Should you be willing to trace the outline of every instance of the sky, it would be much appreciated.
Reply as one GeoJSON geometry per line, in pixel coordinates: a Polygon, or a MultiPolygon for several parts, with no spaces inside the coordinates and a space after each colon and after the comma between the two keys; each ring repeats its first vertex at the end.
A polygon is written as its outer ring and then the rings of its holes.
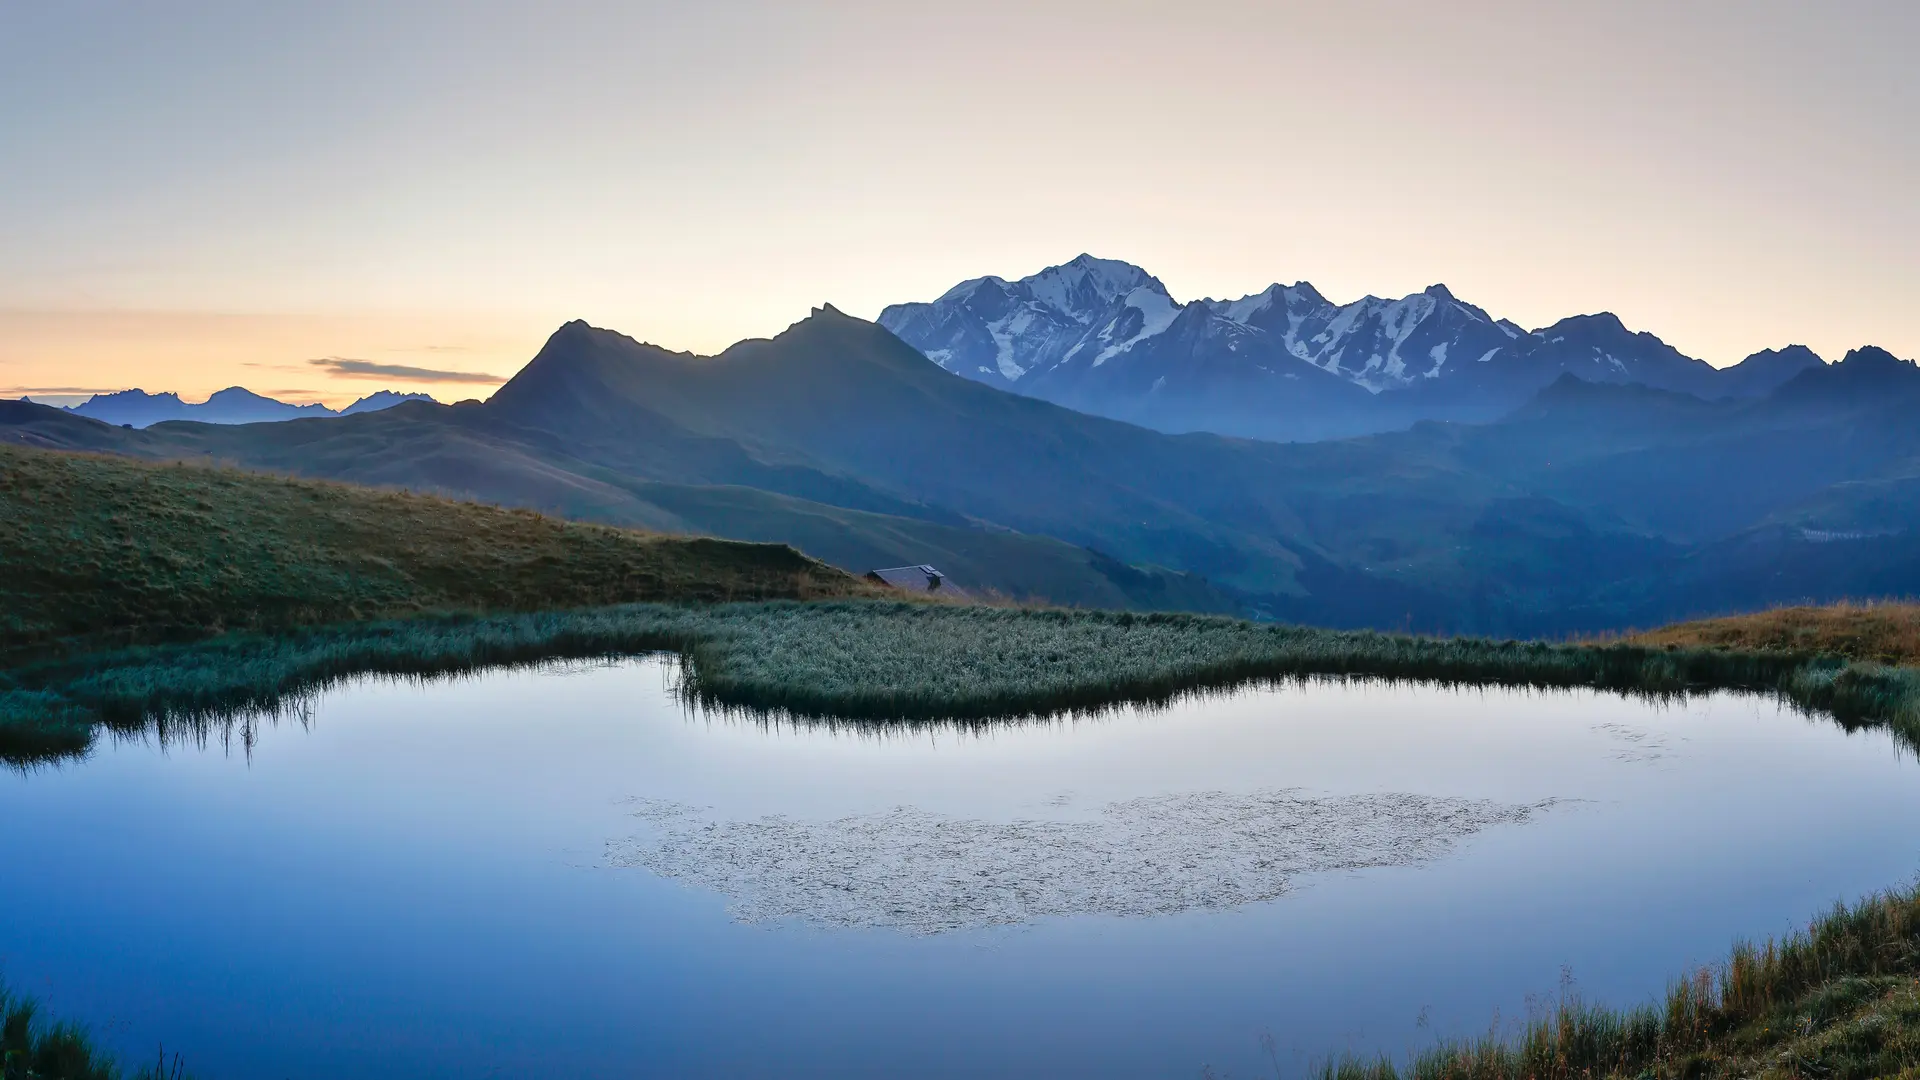
{"type": "Polygon", "coordinates": [[[1432,283],[1525,326],[1604,309],[1716,365],[1793,342],[1833,357],[1867,342],[1920,357],[1920,66],[1920,5],[1907,0],[1618,0],[1602,5],[1479,0],[894,2],[358,3],[0,3],[0,396],[79,394],[134,386],[196,398],[229,385],[337,404],[386,386],[456,399],[486,395],[572,317],[696,353],[780,331],[823,301],[864,317],[984,274],[1018,277],[1085,252],[1145,265],[1182,301],[1308,279],[1332,299],[1408,294],[1432,283]]]}

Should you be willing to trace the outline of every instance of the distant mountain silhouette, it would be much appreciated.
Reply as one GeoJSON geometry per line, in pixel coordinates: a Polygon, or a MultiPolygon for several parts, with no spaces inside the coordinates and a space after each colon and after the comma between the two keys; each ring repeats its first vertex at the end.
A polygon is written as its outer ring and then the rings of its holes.
{"type": "Polygon", "coordinates": [[[222,424],[246,424],[316,417],[332,417],[380,410],[409,400],[433,401],[426,394],[403,394],[385,390],[363,397],[339,412],[320,404],[295,405],[259,395],[238,386],[216,392],[204,403],[185,403],[177,394],[169,392],[154,394],[138,389],[95,395],[68,411],[108,423],[143,428],[173,419],[222,424]]]}
{"type": "Polygon", "coordinates": [[[1740,398],[1756,398],[1765,396],[1805,371],[1820,369],[1826,366],[1822,358],[1805,346],[1796,344],[1780,349],[1763,350],[1720,372],[1716,379],[1721,396],[1740,398]]]}
{"type": "Polygon", "coordinates": [[[1565,372],[1593,382],[1632,382],[1709,398],[1757,398],[1821,360],[1803,346],[1762,353],[1724,371],[1680,353],[1650,333],[1631,331],[1611,312],[1576,316],[1531,332],[1459,299],[1443,284],[1396,300],[1368,296],[1348,304],[1332,303],[1310,284],[1278,285],[1236,300],[1175,302],[1158,279],[1132,264],[1083,255],[1015,282],[991,276],[963,282],[932,302],[890,305],[878,321],[948,370],[990,385],[1170,432],[1202,431],[1283,440],[1303,440],[1395,430],[1424,419],[1489,420],[1502,415],[1565,372]]]}
{"type": "Polygon", "coordinates": [[[410,401],[435,401],[431,396],[423,393],[402,393],[389,390],[381,390],[360,398],[339,411],[339,415],[351,415],[382,410],[410,401]]]}

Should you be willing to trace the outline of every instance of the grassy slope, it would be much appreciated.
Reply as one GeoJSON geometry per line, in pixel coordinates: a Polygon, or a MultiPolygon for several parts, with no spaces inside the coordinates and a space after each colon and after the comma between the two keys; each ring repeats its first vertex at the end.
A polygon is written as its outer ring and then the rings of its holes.
{"type": "Polygon", "coordinates": [[[963,587],[1016,600],[1110,610],[1160,610],[1220,613],[1238,609],[1234,599],[1196,576],[1153,567],[1134,567],[1053,538],[979,528],[958,528],[909,518],[851,510],[739,486],[700,486],[635,483],[629,487],[652,504],[674,513],[684,529],[745,540],[787,543],[841,567],[868,568],[924,563],[935,565],[963,587]]]}
{"type": "Polygon", "coordinates": [[[913,507],[872,498],[875,509],[857,509],[745,484],[828,487],[824,476],[799,484],[800,470],[728,481],[667,483],[584,462],[533,439],[517,441],[479,426],[473,409],[417,408],[356,418],[240,426],[174,423],[140,431],[122,429],[40,407],[0,401],[0,443],[116,453],[153,460],[210,460],[279,473],[406,489],[523,507],[570,519],[672,532],[791,545],[816,558],[857,573],[883,566],[931,562],[964,587],[1073,606],[1224,612],[1238,609],[1235,599],[1193,575],[1123,565],[1057,539],[910,516],[913,507]]]}
{"type": "Polygon", "coordinates": [[[0,447],[0,654],[178,639],[228,630],[259,630],[436,612],[515,611],[651,600],[722,600],[849,595],[867,590],[854,579],[785,547],[657,536],[436,498],[186,466],[157,466],[116,459],[0,447]]]}
{"type": "Polygon", "coordinates": [[[1920,667],[1920,602],[1871,602],[1780,608],[1756,613],[1682,623],[1633,636],[1628,640],[1649,645],[1834,655],[1855,660],[1920,667]]]}

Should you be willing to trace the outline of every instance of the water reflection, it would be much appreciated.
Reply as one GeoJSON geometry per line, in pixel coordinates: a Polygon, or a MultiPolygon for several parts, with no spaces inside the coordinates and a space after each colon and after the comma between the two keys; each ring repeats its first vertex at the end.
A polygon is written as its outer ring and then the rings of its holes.
{"type": "MultiPolygon", "coordinates": [[[[1715,697],[1751,698],[1813,720],[1834,723],[1850,733],[1863,727],[1804,707],[1784,696],[1743,691],[1630,690],[1484,685],[1438,680],[1339,675],[1287,675],[1246,678],[1230,685],[1204,685],[1161,694],[1043,712],[984,717],[856,719],[739,705],[696,691],[684,656],[664,651],[640,656],[546,660],[424,675],[373,673],[341,676],[267,701],[226,708],[154,708],[134,724],[104,728],[115,742],[203,750],[216,746],[250,760],[263,726],[287,725],[310,731],[320,701],[364,687],[384,685],[427,691],[434,687],[474,685],[512,673],[539,678],[564,678],[643,665],[659,674],[659,697],[674,702],[689,720],[741,726],[769,733],[823,733],[861,739],[922,739],[931,735],[976,736],[1016,728],[1065,728],[1122,716],[1162,715],[1255,694],[1291,692],[1318,686],[1356,686],[1526,700],[1607,695],[1655,709],[1686,708],[1689,703],[1715,697]]],[[[1611,727],[1622,740],[1635,743],[1648,736],[1621,725],[1611,727]]],[[[1658,758],[1659,742],[1622,752],[1658,758]]]]}

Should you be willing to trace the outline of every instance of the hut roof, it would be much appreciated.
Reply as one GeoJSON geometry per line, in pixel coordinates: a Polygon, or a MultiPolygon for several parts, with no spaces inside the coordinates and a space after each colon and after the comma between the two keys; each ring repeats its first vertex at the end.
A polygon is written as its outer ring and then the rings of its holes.
{"type": "Polygon", "coordinates": [[[965,592],[947,581],[946,576],[936,568],[930,565],[922,564],[873,570],[866,575],[868,579],[905,590],[930,593],[937,592],[943,595],[964,596],[965,592]]]}

